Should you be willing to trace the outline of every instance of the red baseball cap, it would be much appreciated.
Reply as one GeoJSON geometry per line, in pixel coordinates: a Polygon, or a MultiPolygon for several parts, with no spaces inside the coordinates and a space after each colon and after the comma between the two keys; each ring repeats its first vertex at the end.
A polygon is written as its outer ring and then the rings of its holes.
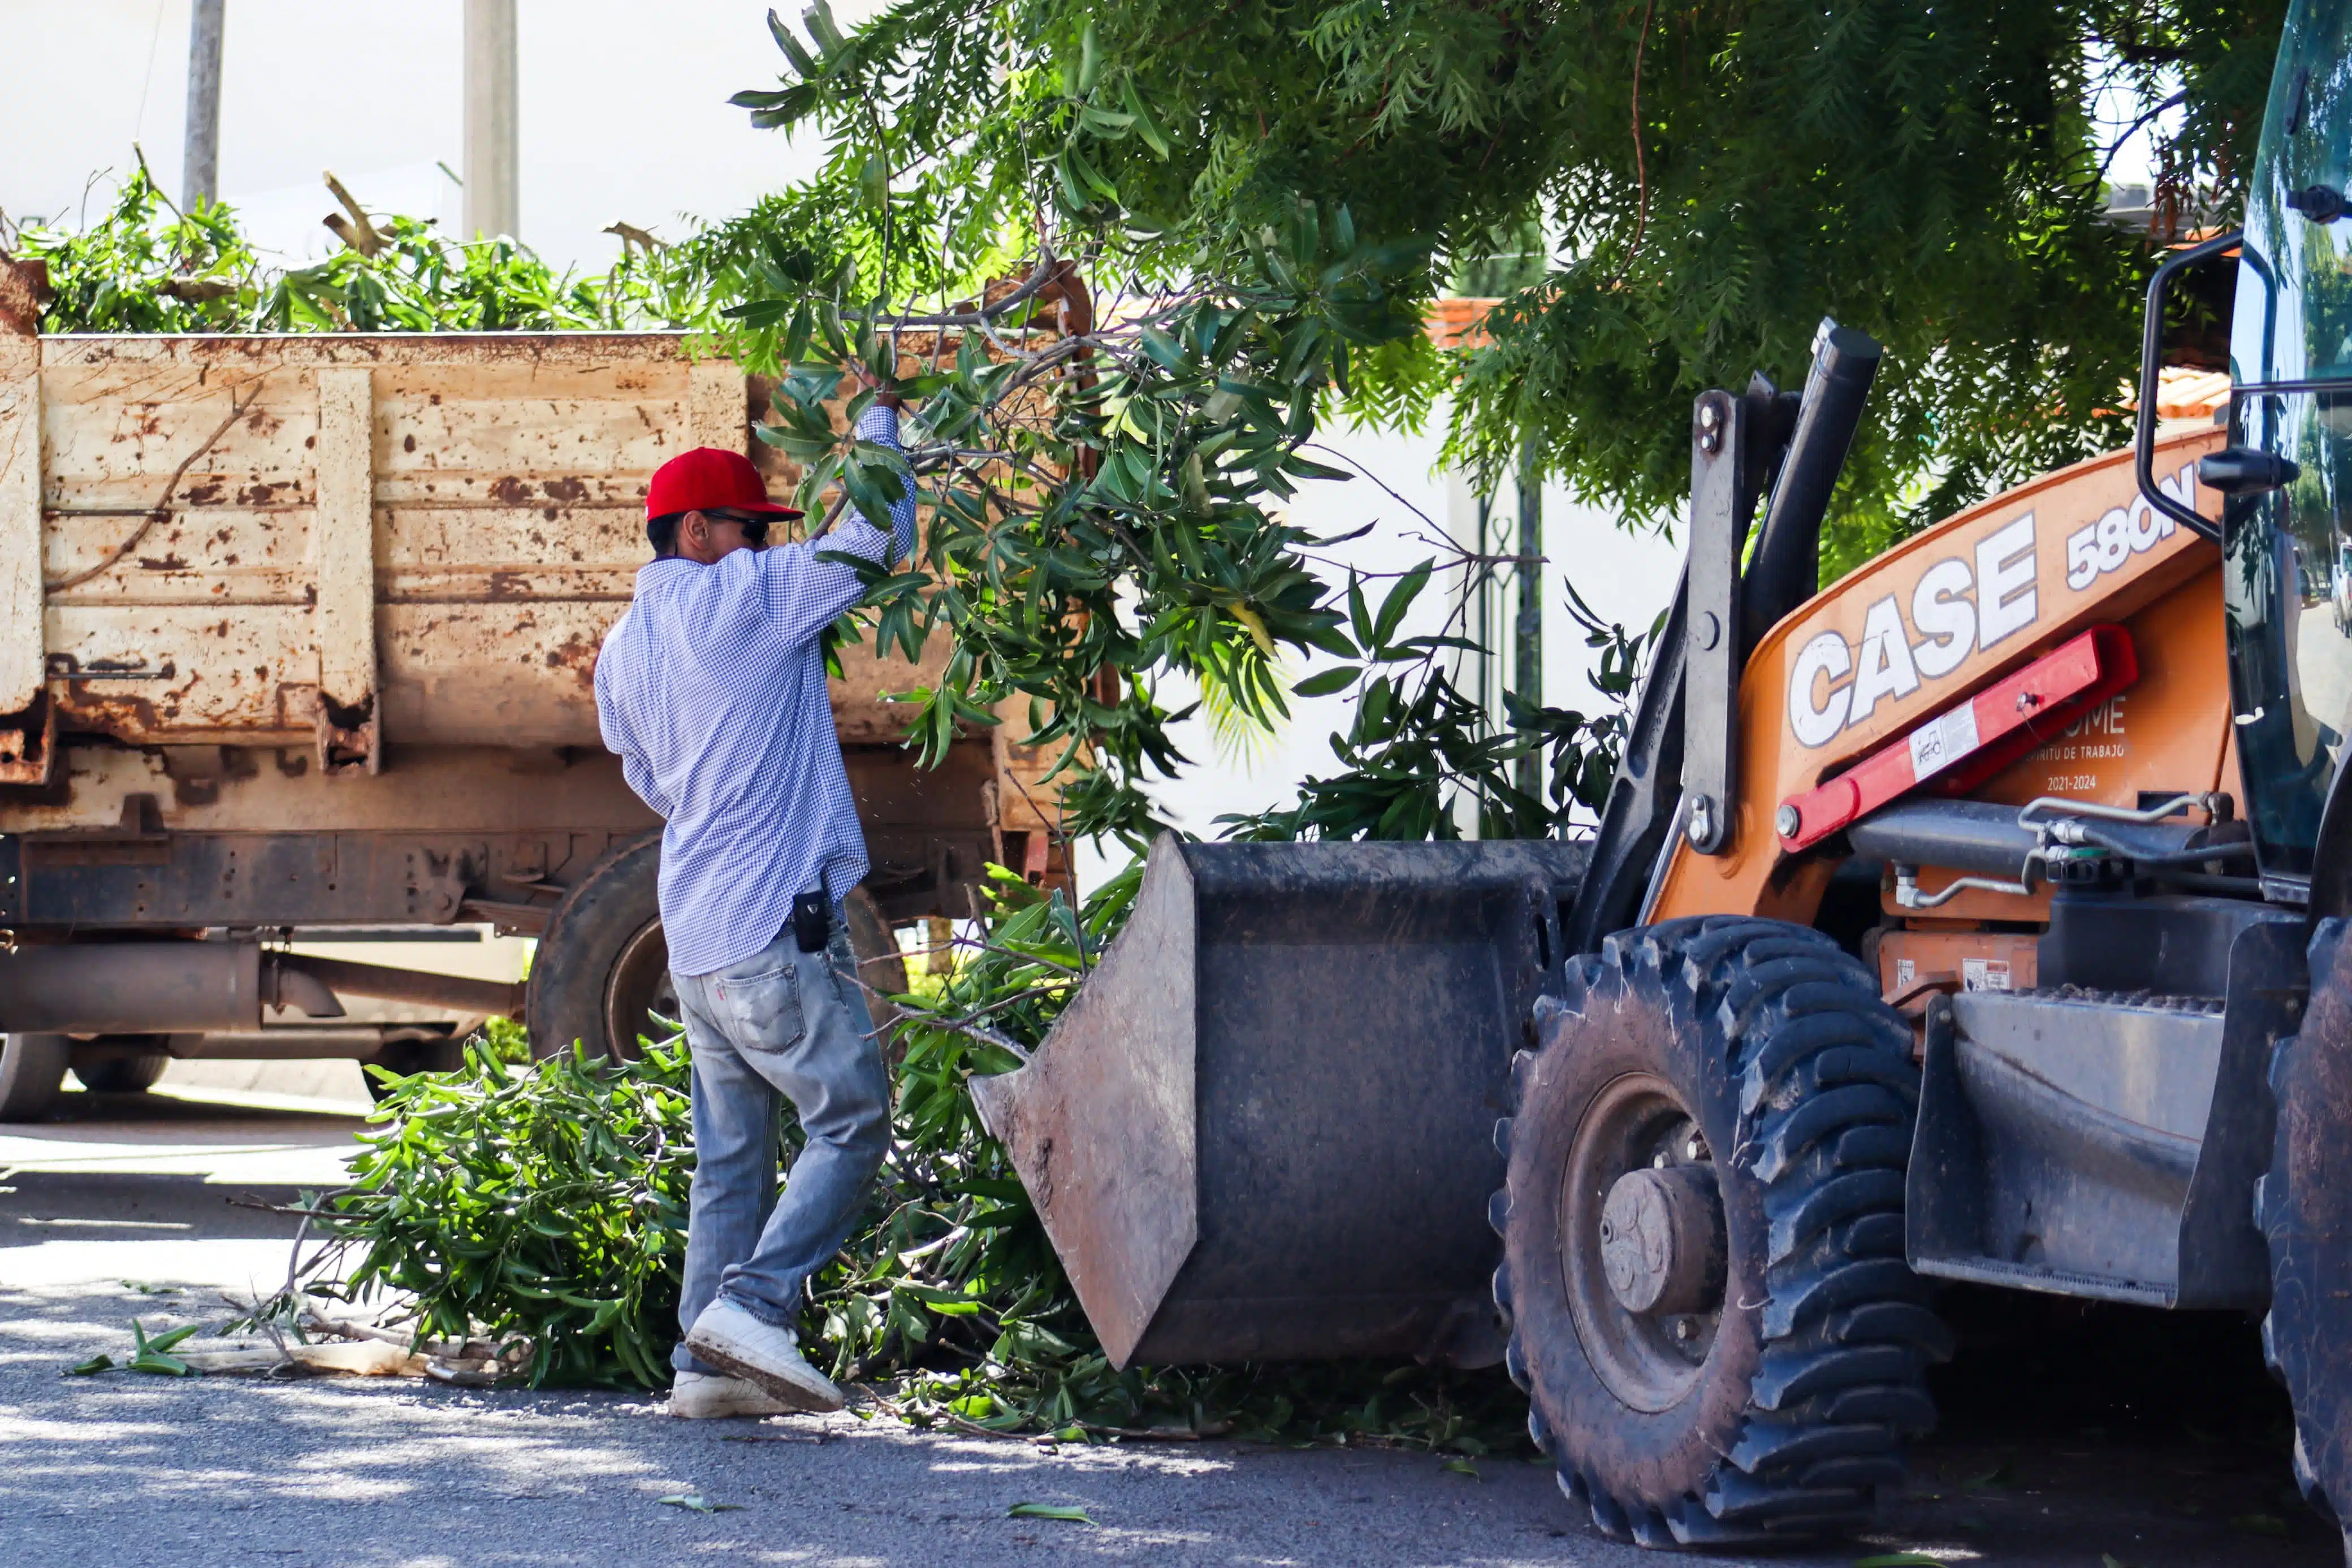
{"type": "Polygon", "coordinates": [[[646,505],[647,520],[692,510],[725,509],[785,518],[803,517],[803,511],[772,503],[761,475],[749,458],[740,452],[705,446],[688,450],[657,468],[650,482],[646,505]]]}

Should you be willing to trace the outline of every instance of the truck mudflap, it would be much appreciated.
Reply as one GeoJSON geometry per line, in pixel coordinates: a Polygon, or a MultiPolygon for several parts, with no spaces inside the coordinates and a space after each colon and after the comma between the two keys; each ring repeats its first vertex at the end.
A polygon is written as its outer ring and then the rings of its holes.
{"type": "Polygon", "coordinates": [[[1025,1067],[972,1083],[983,1119],[1009,1152],[1114,1365],[1411,1355],[1462,1366],[1499,1361],[1505,1342],[1490,1291],[1499,1249],[1486,1211],[1504,1171],[1493,1137],[1534,999],[1558,974],[1561,910],[1574,896],[1587,846],[1567,842],[1199,844],[1165,835],[1153,846],[1129,924],[1025,1067]]]}

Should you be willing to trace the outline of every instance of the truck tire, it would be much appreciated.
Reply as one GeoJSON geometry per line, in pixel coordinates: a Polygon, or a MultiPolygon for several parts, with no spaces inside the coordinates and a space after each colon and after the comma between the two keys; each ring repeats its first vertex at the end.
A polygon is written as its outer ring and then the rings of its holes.
{"type": "Polygon", "coordinates": [[[853,890],[845,903],[845,917],[873,1024],[887,1061],[895,1065],[905,1054],[895,1027],[901,1014],[889,998],[908,991],[908,977],[894,929],[885,920],[877,899],[863,886],[853,890]]]}
{"type": "Polygon", "coordinates": [[[140,1093],[152,1087],[163,1076],[170,1059],[160,1037],[149,1036],[105,1036],[79,1049],[73,1072],[85,1090],[97,1093],[140,1093]],[[134,1049],[142,1044],[153,1046],[149,1050],[134,1049]],[[91,1046],[105,1048],[102,1051],[91,1050],[91,1046]]]}
{"type": "Polygon", "coordinates": [[[0,1123],[32,1123],[45,1118],[61,1086],[70,1061],[70,1041],[61,1034],[0,1033],[0,1123]]]}
{"type": "MultiPolygon", "coordinates": [[[[2277,1112],[2271,1169],[2255,1184],[2254,1218],[2269,1247],[2273,1297],[2261,1331],[2265,1361],[2291,1396],[2294,1428],[2293,1471],[2306,1500],[2327,1519],[2341,1521],[2352,1500],[2352,1303],[2345,1293],[2352,1276],[2352,1186],[2341,1176],[2342,1155],[2352,1132],[2352,948],[2344,939],[2352,922],[2332,917],[2318,922],[2309,946],[2310,994],[2300,1031],[2273,1047],[2269,1075],[2277,1112]]],[[[2347,1534],[2347,1562],[2352,1563],[2352,1534],[2347,1534]]]]}
{"type": "Polygon", "coordinates": [[[559,904],[539,942],[529,977],[525,1006],[532,1054],[542,1059],[582,1044],[588,1054],[626,1061],[638,1057],[638,1037],[660,1030],[648,1013],[676,1018],[677,1004],[668,973],[657,902],[660,835],[656,831],[627,844],[601,862],[559,904]]]}
{"type": "Polygon", "coordinates": [[[1847,1530],[1869,1520],[1876,1488],[1901,1480],[1900,1441],[1934,1425],[1924,1365],[1950,1354],[1951,1342],[1905,1261],[1904,1192],[1918,1085],[1909,1027],[1881,1000],[1874,977],[1822,933],[1772,920],[1707,915],[1611,936],[1600,954],[1569,961],[1562,995],[1537,1006],[1538,1048],[1514,1059],[1512,1117],[1496,1127],[1508,1173],[1490,1211],[1505,1245],[1495,1295],[1511,1331],[1506,1367],[1530,1397],[1529,1432],[1604,1534],[1654,1547],[1765,1544],[1847,1530]]]}
{"type": "MultiPolygon", "coordinates": [[[[632,842],[602,862],[558,904],[534,956],[525,1001],[532,1053],[541,1059],[583,1040],[588,1052],[633,1061],[638,1054],[638,1037],[667,1034],[649,1015],[677,1019],[679,1007],[668,969],[656,896],[660,838],[657,832],[632,842]]],[[[907,982],[894,936],[870,894],[861,887],[852,891],[846,902],[845,917],[877,1029],[888,1029],[898,1012],[875,992],[904,991],[907,982]]]]}

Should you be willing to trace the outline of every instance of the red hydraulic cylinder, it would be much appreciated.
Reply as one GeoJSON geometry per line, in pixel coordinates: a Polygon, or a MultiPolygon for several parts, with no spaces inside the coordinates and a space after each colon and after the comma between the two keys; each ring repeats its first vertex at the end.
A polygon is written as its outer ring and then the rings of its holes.
{"type": "Polygon", "coordinates": [[[2030,664],[1941,713],[1813,789],[1782,800],[1776,814],[1775,829],[1784,851],[1806,849],[1933,778],[1944,792],[1958,792],[1993,775],[2053,737],[2076,716],[2132,684],[2137,674],[2135,650],[2124,627],[2109,624],[2091,628],[2030,664]]]}

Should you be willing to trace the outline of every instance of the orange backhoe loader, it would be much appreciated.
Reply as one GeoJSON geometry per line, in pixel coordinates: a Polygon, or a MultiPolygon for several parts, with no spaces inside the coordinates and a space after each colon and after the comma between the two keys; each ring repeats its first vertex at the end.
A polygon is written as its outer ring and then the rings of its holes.
{"type": "Polygon", "coordinates": [[[978,1088],[1116,1362],[1391,1354],[1507,1365],[1564,1489],[1607,1533],[1654,1546],[1763,1544],[1856,1525],[1935,1416],[1922,1372],[1951,1348],[1936,1298],[1948,1280],[2159,1308],[2263,1311],[2265,1353],[2294,1398],[2296,1475],[2316,1507],[2352,1510],[2352,639],[2334,601],[2352,509],[2352,0],[2296,0],[2277,68],[2245,227],[2174,255],[2150,283],[2137,445],[2029,483],[1944,522],[1817,592],[1818,530],[1880,357],[1868,338],[1825,324],[1803,392],[1707,392],[1695,406],[1687,568],[1597,832],[1584,844],[1155,846],[1134,922],[1028,1066],[978,1088]],[[2227,426],[2156,427],[2164,299],[2185,267],[2237,263],[2227,426]]]}

